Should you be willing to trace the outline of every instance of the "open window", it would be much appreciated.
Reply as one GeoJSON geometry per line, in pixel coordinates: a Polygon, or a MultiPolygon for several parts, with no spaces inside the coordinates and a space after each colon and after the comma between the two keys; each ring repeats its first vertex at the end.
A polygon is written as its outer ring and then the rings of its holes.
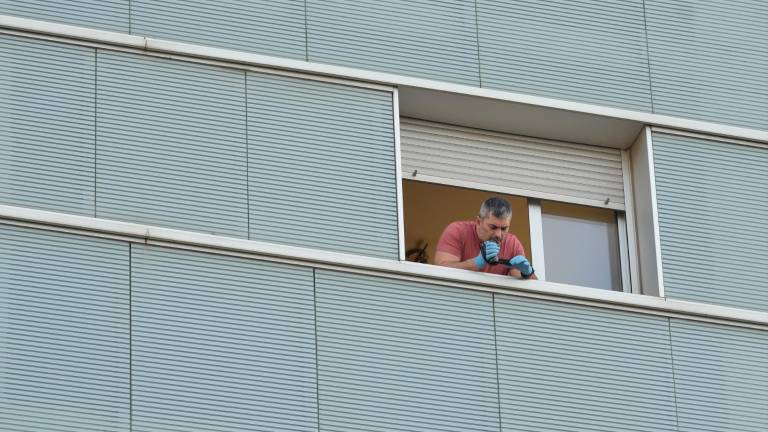
{"type": "Polygon", "coordinates": [[[436,244],[443,229],[452,221],[474,219],[482,202],[491,195],[505,197],[512,204],[512,219],[509,231],[520,239],[540,279],[587,287],[632,292],[626,210],[625,197],[626,180],[622,150],[531,138],[411,119],[401,119],[401,134],[404,217],[406,260],[433,263],[436,244]]]}
{"type": "Polygon", "coordinates": [[[508,200],[512,207],[512,218],[509,231],[517,236],[527,251],[530,251],[530,227],[528,217],[528,199],[521,197],[494,193],[490,191],[484,191],[416,181],[403,180],[403,193],[406,259],[419,262],[433,264],[437,243],[444,228],[453,221],[473,219],[477,216],[480,204],[489,196],[498,195],[508,200]]]}

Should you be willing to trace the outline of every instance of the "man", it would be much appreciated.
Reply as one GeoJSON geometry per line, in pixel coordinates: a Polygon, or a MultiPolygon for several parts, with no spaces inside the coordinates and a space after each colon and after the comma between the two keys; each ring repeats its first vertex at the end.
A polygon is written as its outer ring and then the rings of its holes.
{"type": "Polygon", "coordinates": [[[491,197],[482,203],[479,214],[474,220],[452,222],[446,227],[437,245],[435,260],[437,265],[497,274],[505,274],[524,279],[536,279],[533,268],[525,257],[524,248],[516,236],[507,232],[511,219],[511,206],[505,199],[498,197],[491,197]],[[496,260],[508,260],[508,262],[493,264],[496,260]],[[484,244],[486,253],[481,252],[484,244]]]}

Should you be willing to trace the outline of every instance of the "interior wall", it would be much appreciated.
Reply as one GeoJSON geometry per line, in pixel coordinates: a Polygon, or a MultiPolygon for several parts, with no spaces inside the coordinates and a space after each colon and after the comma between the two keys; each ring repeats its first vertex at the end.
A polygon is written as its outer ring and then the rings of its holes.
{"type": "Polygon", "coordinates": [[[525,248],[527,254],[530,258],[530,228],[528,216],[527,198],[501,194],[491,192],[409,180],[403,180],[403,199],[405,234],[405,246],[406,252],[413,248],[422,247],[427,243],[427,257],[429,263],[433,263],[437,243],[444,228],[453,221],[473,219],[478,213],[480,206],[484,200],[494,195],[503,197],[509,201],[512,207],[512,218],[509,231],[517,236],[525,248]]]}

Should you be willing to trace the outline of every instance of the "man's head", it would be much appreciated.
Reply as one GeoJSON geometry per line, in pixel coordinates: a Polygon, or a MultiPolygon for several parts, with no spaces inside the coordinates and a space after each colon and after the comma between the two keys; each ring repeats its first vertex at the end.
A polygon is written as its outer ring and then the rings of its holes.
{"type": "Polygon", "coordinates": [[[479,214],[476,219],[476,225],[478,237],[481,241],[492,240],[500,243],[508,230],[511,219],[511,207],[508,201],[499,197],[491,197],[484,201],[480,208],[479,214]]]}

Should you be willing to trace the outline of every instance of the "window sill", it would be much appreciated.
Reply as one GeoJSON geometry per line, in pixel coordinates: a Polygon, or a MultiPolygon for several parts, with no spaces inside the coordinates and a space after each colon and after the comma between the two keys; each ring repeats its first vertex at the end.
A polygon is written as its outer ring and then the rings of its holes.
{"type": "Polygon", "coordinates": [[[664,316],[670,316],[737,326],[768,329],[768,313],[715,305],[568,285],[536,280],[520,280],[506,276],[494,275],[417,263],[376,258],[254,241],[159,227],[4,205],[0,205],[0,223],[67,232],[160,246],[239,256],[249,258],[382,276],[479,291],[538,298],[664,316]]]}

